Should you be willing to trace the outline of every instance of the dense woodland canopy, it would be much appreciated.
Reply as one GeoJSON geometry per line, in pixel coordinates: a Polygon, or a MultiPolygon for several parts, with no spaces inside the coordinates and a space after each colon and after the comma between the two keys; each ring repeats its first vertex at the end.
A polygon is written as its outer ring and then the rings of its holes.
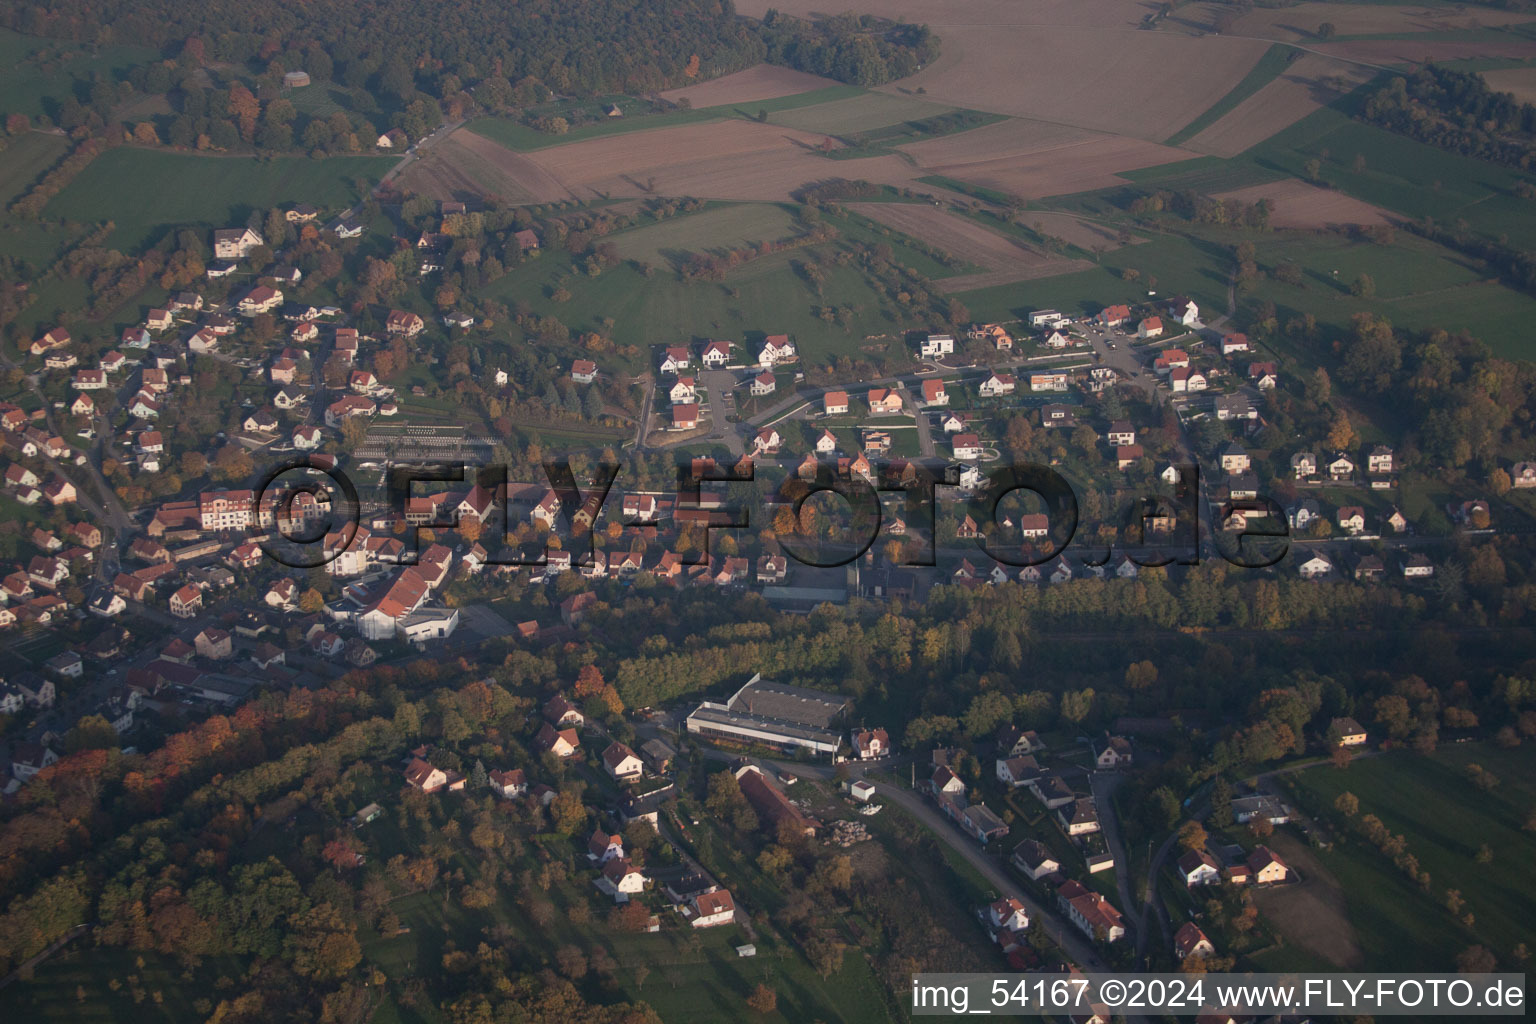
{"type": "Polygon", "coordinates": [[[51,0],[36,5],[11,7],[2,17],[4,26],[32,35],[70,39],[96,45],[129,42],[153,44],[197,62],[276,65],[355,88],[366,88],[384,100],[411,101],[418,90],[443,101],[479,83],[536,81],[561,94],[590,95],[649,92],[734,71],[765,59],[861,85],[871,85],[906,75],[937,55],[937,43],[925,27],[894,25],[877,18],[848,15],[811,22],[770,13],[764,23],[737,15],[729,0],[678,0],[662,5],[636,0],[501,0],[495,3],[421,4],[409,0],[321,1],[300,5],[222,0],[192,5],[134,0],[104,6],[85,0],[51,0]]]}
{"type": "Polygon", "coordinates": [[[1409,77],[1393,77],[1386,86],[1372,93],[1362,112],[1366,120],[1444,149],[1529,170],[1536,161],[1536,106],[1518,101],[1512,94],[1492,90],[1480,74],[1427,65],[1409,77]]]}

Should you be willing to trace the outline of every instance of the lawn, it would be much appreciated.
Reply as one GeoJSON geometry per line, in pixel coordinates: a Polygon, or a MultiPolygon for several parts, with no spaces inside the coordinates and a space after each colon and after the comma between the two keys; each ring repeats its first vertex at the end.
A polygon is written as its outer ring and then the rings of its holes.
{"type": "Polygon", "coordinates": [[[952,112],[954,108],[941,104],[909,97],[880,93],[864,93],[853,97],[809,106],[802,106],[769,115],[772,123],[800,130],[836,135],[865,132],[910,120],[918,120],[952,112]]]}
{"type": "Polygon", "coordinates": [[[1049,307],[1073,314],[1096,312],[1108,303],[1142,301],[1151,287],[1161,296],[1188,295],[1208,313],[1225,311],[1229,258],[1226,245],[1174,235],[1161,235],[1145,243],[1104,253],[1101,265],[1085,271],[959,293],[955,296],[979,319],[1004,321],[1023,317],[1029,310],[1049,307]],[[1141,275],[1135,283],[1122,280],[1119,270],[1134,267],[1141,275]]]}
{"type": "Polygon", "coordinates": [[[1276,79],[1289,64],[1294,56],[1300,56],[1301,52],[1290,47],[1276,44],[1270,47],[1245,77],[1213,105],[1165,142],[1168,146],[1179,146],[1220,119],[1245,100],[1276,79]]]}
{"type": "Polygon", "coordinates": [[[1332,803],[1341,792],[1350,791],[1360,800],[1360,814],[1376,814],[1393,833],[1405,836],[1407,848],[1433,878],[1428,894],[1412,883],[1384,856],[1351,831],[1343,829],[1333,849],[1318,854],[1346,891],[1349,913],[1365,953],[1367,969],[1449,969],[1455,955],[1469,945],[1480,942],[1506,961],[1515,944],[1531,941],[1530,916],[1536,908],[1536,885],[1528,870],[1536,858],[1536,838],[1521,829],[1526,815],[1536,801],[1536,756],[1529,746],[1507,750],[1483,743],[1450,746],[1429,758],[1401,752],[1356,761],[1343,771],[1325,765],[1295,774],[1296,796],[1308,812],[1336,819],[1332,803]],[[1476,920],[1470,929],[1444,909],[1444,893],[1458,888],[1476,920]],[[1492,792],[1482,792],[1464,776],[1464,769],[1475,762],[1502,780],[1492,792]],[[1493,861],[1479,865],[1473,857],[1484,842],[1493,850],[1493,861]]]}
{"type": "Polygon", "coordinates": [[[60,102],[72,92],[84,97],[97,75],[117,81],[128,68],[158,59],[159,52],[150,46],[116,45],[94,49],[83,44],[29,37],[7,30],[0,30],[0,96],[4,96],[6,113],[23,113],[32,117],[56,115],[60,102]]]}
{"type": "Polygon", "coordinates": [[[10,140],[1,151],[4,157],[0,162],[0,206],[7,206],[25,192],[49,169],[63,157],[71,146],[64,137],[38,132],[32,132],[10,140]]]}
{"type": "Polygon", "coordinates": [[[787,239],[797,233],[794,219],[790,211],[781,205],[769,203],[742,203],[716,206],[697,213],[680,216],[613,235],[609,239],[622,257],[660,264],[677,261],[686,254],[738,248],[754,243],[787,239]]]}
{"type": "Polygon", "coordinates": [[[236,993],[245,965],[235,958],[206,959],[194,972],[183,969],[175,957],[149,952],[137,953],[115,948],[93,948],[88,934],[38,968],[34,979],[6,990],[4,1004],[12,1020],[77,1024],[104,1024],[115,1021],[190,1021],[207,1019],[212,1006],[197,1005],[201,996],[215,1005],[222,996],[214,983],[223,976],[238,983],[226,991],[236,993]]]}
{"type": "MultiPolygon", "coordinates": [[[[832,86],[803,93],[748,104],[749,109],[733,104],[684,110],[680,109],[593,121],[559,135],[542,132],[513,120],[500,117],[481,117],[469,123],[470,130],[518,152],[526,152],[599,137],[636,131],[672,127],[734,117],[754,117],[761,111],[771,115],[776,112],[863,95],[865,91],[855,86],[832,86]]],[[[627,100],[616,96],[615,101],[623,108],[627,100]]]]}
{"type": "Polygon", "coordinates": [[[713,337],[739,337],[753,333],[786,333],[794,336],[803,360],[826,363],[837,355],[862,356],[865,335],[902,331],[909,327],[854,266],[827,266],[823,294],[818,295],[791,265],[804,255],[788,253],[770,255],[733,271],[722,282],[684,281],[661,269],[646,277],[630,263],[615,267],[595,278],[571,273],[567,259],[551,253],[488,286],[483,293],[505,303],[523,302],[547,314],[557,316],[575,330],[593,329],[604,316],[615,320],[612,336],[616,344],[647,347],[713,337]],[[854,310],[847,330],[822,320],[812,308],[836,303],[854,310]],[[573,296],[569,302],[551,306],[548,296],[558,283],[573,296]]]}
{"type": "Polygon", "coordinates": [[[1351,104],[1362,102],[1380,83],[1369,83],[1334,106],[1319,110],[1246,153],[1236,163],[1251,162],[1260,168],[1305,178],[1308,160],[1321,160],[1320,180],[1358,198],[1416,219],[1428,216],[1447,226],[1464,219],[1472,230],[1492,238],[1507,234],[1512,244],[1522,248],[1536,247],[1536,219],[1530,215],[1530,203],[1514,193],[1515,184],[1528,179],[1517,171],[1477,159],[1452,153],[1352,119],[1347,112],[1351,104]],[[1363,157],[1363,166],[1356,170],[1356,156],[1363,157]]]}
{"type": "Polygon", "coordinates": [[[306,201],[327,210],[338,211],[351,205],[389,169],[395,158],[366,156],[313,159],[305,157],[210,157],[120,146],[97,158],[43,210],[46,217],[92,222],[115,221],[116,229],[106,244],[136,248],[152,245],[168,228],[186,226],[209,228],[244,224],[251,213],[292,202],[306,201]],[[134,195],[134,203],[123,203],[124,195],[134,195]]]}

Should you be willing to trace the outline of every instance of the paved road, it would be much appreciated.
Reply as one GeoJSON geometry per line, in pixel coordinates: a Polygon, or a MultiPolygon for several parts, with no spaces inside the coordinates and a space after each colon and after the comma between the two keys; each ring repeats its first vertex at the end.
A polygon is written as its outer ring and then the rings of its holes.
{"type": "Polygon", "coordinates": [[[1109,851],[1114,856],[1117,887],[1121,906],[1138,933],[1138,947],[1146,930],[1142,914],[1137,910],[1131,885],[1129,862],[1112,796],[1123,782],[1124,776],[1111,772],[1089,771],[1089,784],[1097,809],[1102,832],[1109,851]]]}

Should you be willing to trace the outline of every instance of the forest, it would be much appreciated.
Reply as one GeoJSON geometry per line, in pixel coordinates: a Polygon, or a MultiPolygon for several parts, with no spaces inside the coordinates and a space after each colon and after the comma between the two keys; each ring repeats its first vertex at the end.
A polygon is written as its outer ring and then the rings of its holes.
{"type": "Polygon", "coordinates": [[[1362,110],[1363,120],[1446,150],[1525,169],[1536,163],[1536,106],[1517,101],[1513,95],[1492,90],[1480,74],[1452,70],[1429,64],[1410,76],[1394,76],[1386,86],[1371,93],[1362,110]]]}

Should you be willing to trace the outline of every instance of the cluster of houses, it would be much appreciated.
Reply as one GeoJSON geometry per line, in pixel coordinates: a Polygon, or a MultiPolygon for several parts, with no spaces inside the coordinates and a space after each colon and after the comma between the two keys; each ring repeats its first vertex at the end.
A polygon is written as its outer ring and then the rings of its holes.
{"type": "Polygon", "coordinates": [[[1193,889],[1198,887],[1223,883],[1235,886],[1268,886],[1294,880],[1292,872],[1280,857],[1261,843],[1245,855],[1235,855],[1225,864],[1221,864],[1206,848],[1187,850],[1176,862],[1176,871],[1187,887],[1193,889]]]}
{"type": "MultiPolygon", "coordinates": [[[[699,427],[701,394],[693,369],[695,357],[692,347],[685,345],[663,347],[658,368],[665,377],[660,387],[666,391],[670,404],[669,430],[688,431],[699,427]]],[[[747,382],[750,396],[763,397],[775,393],[777,385],[774,369],[798,361],[798,350],[787,334],[767,335],[759,346],[755,367],[757,371],[747,382]]],[[[731,365],[733,342],[726,340],[705,341],[698,352],[697,361],[704,369],[724,369],[731,365]]],[[[576,380],[576,369],[573,365],[572,377],[576,380]]]]}

